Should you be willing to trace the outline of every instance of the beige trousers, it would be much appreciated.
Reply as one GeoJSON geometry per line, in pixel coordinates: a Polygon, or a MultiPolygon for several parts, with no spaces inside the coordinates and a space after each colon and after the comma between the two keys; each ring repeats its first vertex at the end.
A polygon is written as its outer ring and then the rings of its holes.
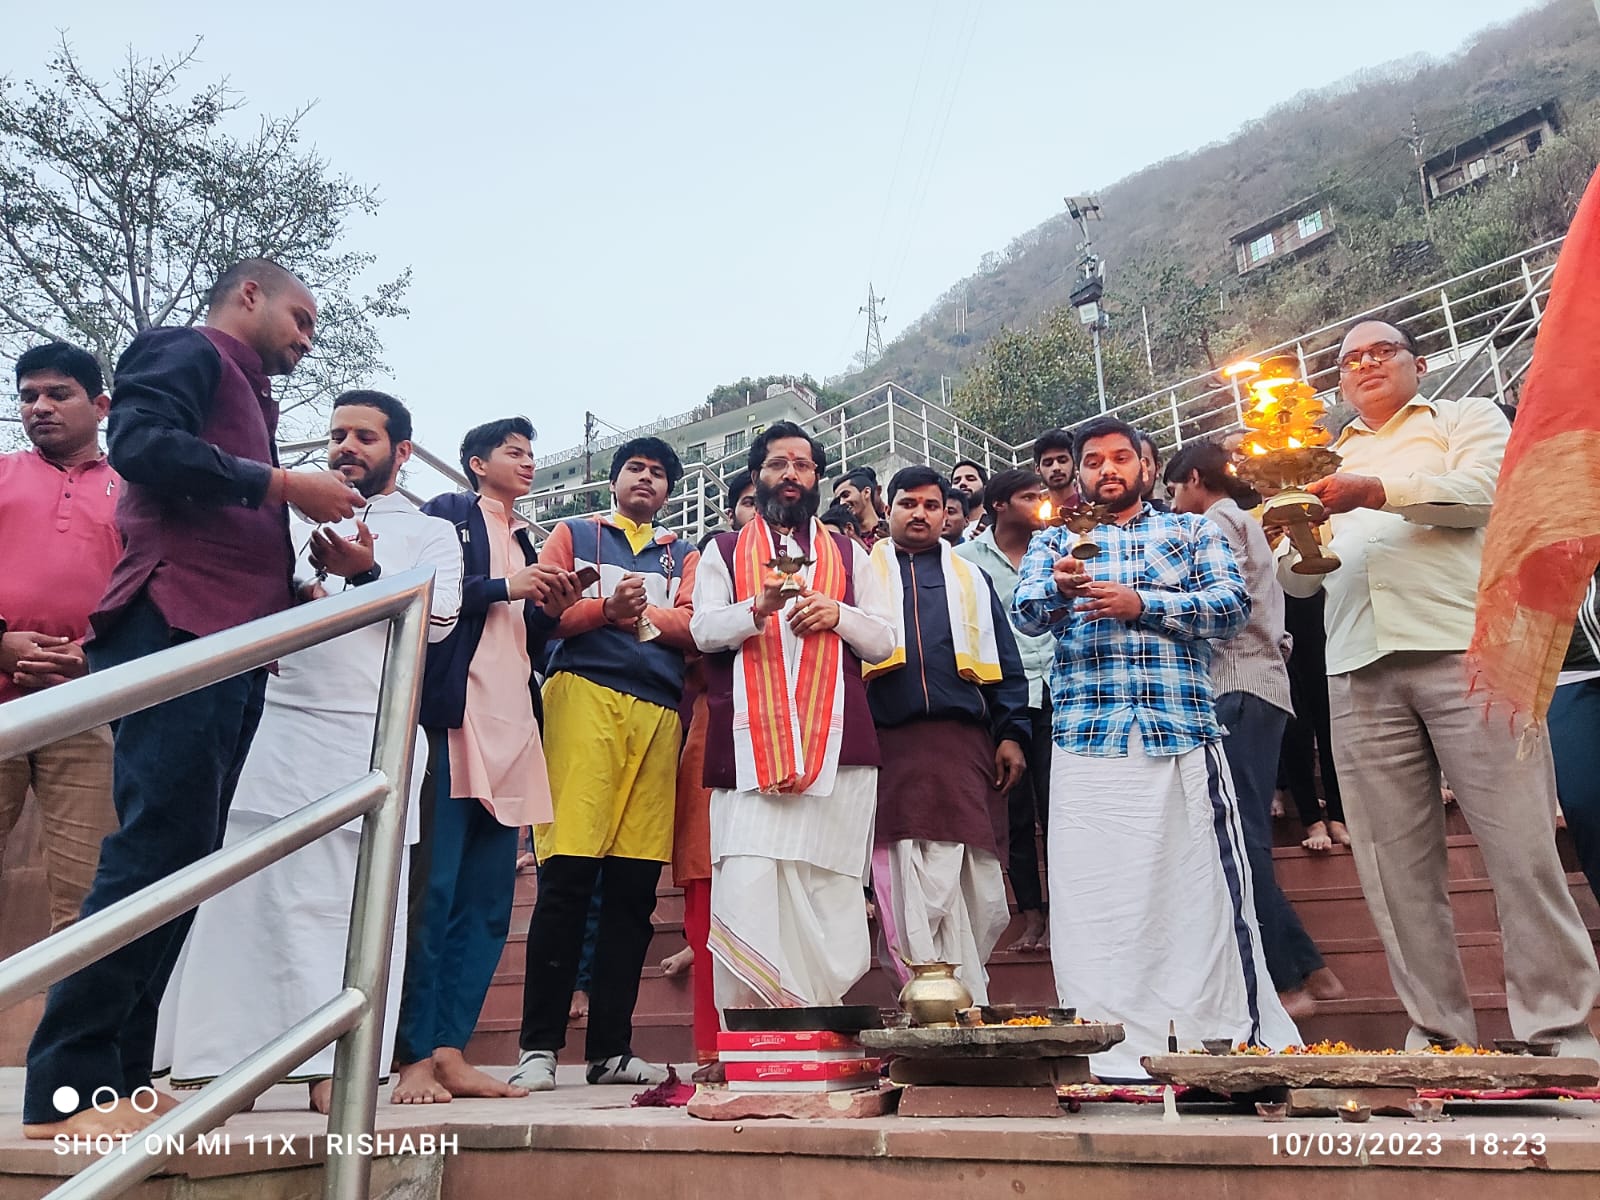
{"type": "Polygon", "coordinates": [[[1501,928],[1510,1023],[1518,1039],[1558,1039],[1565,1053],[1600,1055],[1587,1021],[1600,993],[1600,974],[1592,944],[1567,884],[1554,841],[1555,783],[1548,742],[1540,739],[1521,760],[1505,714],[1488,715],[1483,699],[1467,694],[1467,669],[1463,654],[1404,652],[1329,679],[1333,747],[1355,862],[1370,911],[1383,939],[1392,981],[1413,1023],[1407,1048],[1421,1048],[1430,1033],[1477,1045],[1478,1032],[1457,943],[1447,883],[1445,812],[1439,796],[1441,770],[1448,779],[1480,848],[1495,898],[1501,928]]]}
{"type": "Polygon", "coordinates": [[[101,726],[40,748],[27,755],[0,762],[0,861],[4,858],[6,843],[20,816],[26,794],[31,787],[40,809],[41,844],[48,887],[52,933],[74,922],[95,875],[101,842],[117,825],[112,792],[112,738],[109,726],[101,726]]]}

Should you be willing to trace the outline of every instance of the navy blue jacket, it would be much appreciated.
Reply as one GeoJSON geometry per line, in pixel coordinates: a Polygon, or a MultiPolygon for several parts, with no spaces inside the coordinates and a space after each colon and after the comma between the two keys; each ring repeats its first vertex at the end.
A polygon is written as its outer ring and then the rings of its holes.
{"type": "MultiPolygon", "coordinates": [[[[426,728],[460,728],[463,722],[469,669],[483,632],[487,610],[491,604],[508,602],[506,579],[490,577],[490,549],[486,524],[475,493],[456,492],[435,497],[421,506],[422,512],[450,521],[456,530],[463,556],[462,601],[456,628],[448,638],[427,647],[419,723],[426,728]]],[[[528,655],[535,668],[544,661],[546,642],[558,621],[530,602],[524,605],[528,655]]],[[[543,709],[538,680],[531,675],[529,682],[535,716],[542,730],[543,709]]],[[[538,560],[536,551],[525,529],[514,534],[530,564],[538,560]]]]}
{"type": "Polygon", "coordinates": [[[1002,677],[996,684],[977,685],[958,675],[940,554],[936,549],[915,555],[896,549],[895,555],[901,575],[906,631],[906,664],[901,668],[875,677],[867,683],[867,696],[874,723],[887,729],[923,719],[959,719],[987,727],[996,743],[1010,739],[1026,749],[1030,741],[1031,725],[1027,707],[1027,685],[1009,619],[986,573],[982,576],[988,595],[1002,677]]]}

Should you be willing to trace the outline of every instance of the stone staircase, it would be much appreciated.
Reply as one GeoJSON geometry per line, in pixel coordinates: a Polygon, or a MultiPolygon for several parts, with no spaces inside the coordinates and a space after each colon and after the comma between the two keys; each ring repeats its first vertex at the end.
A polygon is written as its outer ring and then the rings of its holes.
{"type": "MultiPolygon", "coordinates": [[[[1307,1039],[1342,1038],[1356,1044],[1375,1047],[1400,1044],[1408,1024],[1390,983],[1378,936],[1361,894],[1349,852],[1313,854],[1298,847],[1298,824],[1280,821],[1275,863],[1278,878],[1327,960],[1350,992],[1346,999],[1322,1004],[1317,1015],[1300,1025],[1307,1039]]],[[[1451,890],[1457,934],[1484,1041],[1509,1034],[1501,951],[1493,897],[1475,841],[1453,809],[1447,818],[1451,890]]],[[[684,945],[681,895],[664,870],[654,917],[655,932],[641,983],[635,1022],[635,1052],[657,1061],[692,1061],[690,979],[663,977],[658,963],[684,945]]],[[[478,1061],[496,1063],[516,1061],[526,931],[535,896],[532,873],[519,877],[511,932],[469,1051],[478,1061]]],[[[37,841],[37,819],[30,804],[10,843],[0,884],[0,954],[10,954],[43,936],[48,919],[37,841]]],[[[1046,957],[999,952],[989,964],[994,1000],[1039,1005],[1054,1002],[1053,980],[1046,957]]],[[[43,999],[38,996],[0,1015],[0,1066],[20,1065],[43,999]]],[[[1592,935],[1600,939],[1600,910],[1577,868],[1566,833],[1558,838],[1573,892],[1592,935]]],[[[884,1006],[893,1004],[895,988],[880,966],[860,983],[849,999],[884,1006]]],[[[575,1022],[563,1061],[582,1060],[583,1022],[575,1022]]]]}
{"type": "MultiPolygon", "coordinates": [[[[1276,875],[1328,963],[1348,989],[1347,999],[1320,1004],[1318,1014],[1300,1024],[1307,1040],[1334,1038],[1373,1048],[1401,1045],[1409,1023],[1392,987],[1379,938],[1364,901],[1349,851],[1317,855],[1298,846],[1299,825],[1290,820],[1279,822],[1279,844],[1274,852],[1276,875]]],[[[1460,948],[1484,1043],[1510,1034],[1494,899],[1477,845],[1454,808],[1447,817],[1451,896],[1460,948]]],[[[684,945],[681,891],[671,886],[670,871],[664,871],[654,918],[655,932],[642,980],[635,1020],[635,1052],[654,1061],[693,1061],[690,980],[662,976],[658,963],[684,945]]],[[[516,1060],[526,929],[535,894],[532,874],[519,877],[512,932],[469,1050],[477,1061],[506,1063],[516,1060]]],[[[996,1003],[1054,1004],[1053,974],[1046,956],[1001,952],[990,961],[991,994],[996,1003]]],[[[1600,909],[1578,869],[1565,831],[1558,839],[1572,889],[1592,935],[1600,942],[1600,909]]],[[[853,1002],[892,1006],[896,989],[885,969],[876,966],[848,997],[853,1002]]],[[[562,1061],[582,1061],[583,1022],[574,1022],[562,1061]]]]}

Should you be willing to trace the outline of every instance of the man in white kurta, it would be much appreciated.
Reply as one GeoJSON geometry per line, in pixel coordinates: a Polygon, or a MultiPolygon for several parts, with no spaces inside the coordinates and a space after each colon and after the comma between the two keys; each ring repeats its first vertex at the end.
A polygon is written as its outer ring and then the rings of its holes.
{"type": "MultiPolygon", "coordinates": [[[[157,1058],[178,1086],[207,1082],[327,1001],[341,988],[360,832],[359,818],[202,904],[161,1008],[157,1058]]],[[[268,684],[261,724],[244,766],[227,821],[224,845],[238,842],[369,771],[386,647],[386,627],[380,623],[285,657],[268,684]]],[[[460,601],[461,555],[451,523],[425,514],[396,490],[397,473],[411,453],[409,414],[391,397],[364,391],[336,399],[331,421],[329,463],[370,500],[356,519],[319,530],[297,520],[292,530],[303,597],[312,598],[422,566],[435,571],[429,640],[442,641],[454,626],[460,601]]],[[[402,905],[394,939],[380,1062],[392,1057],[406,941],[402,905]]],[[[325,1112],[335,1047],[330,1045],[297,1067],[288,1078],[311,1083],[313,1104],[325,1112]]],[[[412,771],[406,842],[418,840],[417,799],[424,771],[427,747],[419,735],[412,771]]],[[[408,891],[403,857],[399,896],[408,891]]]]}
{"type": "Polygon", "coordinates": [[[885,659],[894,647],[891,605],[859,544],[827,532],[815,519],[826,452],[796,425],[778,421],[755,440],[750,453],[760,515],[737,533],[721,533],[704,549],[696,582],[691,633],[706,658],[708,727],[704,784],[711,789],[712,916],[709,943],[718,1007],[836,1005],[871,965],[863,890],[871,848],[879,752],[862,680],[861,662],[885,659]],[[804,588],[796,599],[781,594],[781,574],[768,565],[781,553],[810,561],[798,571],[804,588]]]}

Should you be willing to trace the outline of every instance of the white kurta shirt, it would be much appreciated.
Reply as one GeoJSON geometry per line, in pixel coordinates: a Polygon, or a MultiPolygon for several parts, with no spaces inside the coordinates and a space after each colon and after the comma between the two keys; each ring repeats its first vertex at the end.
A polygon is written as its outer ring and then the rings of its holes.
{"type": "MultiPolygon", "coordinates": [[[[369,767],[385,657],[387,625],[381,622],[284,657],[267,685],[264,713],[231,807],[276,818],[288,815],[331,788],[353,781],[369,767]]],[[[461,596],[461,552],[454,528],[448,521],[424,514],[403,495],[393,493],[377,496],[359,516],[372,533],[375,560],[386,577],[419,567],[434,568],[429,642],[442,641],[455,627],[461,596]]],[[[290,531],[297,554],[297,580],[310,580],[309,541],[315,527],[296,518],[290,531]]],[[[407,841],[417,840],[417,797],[426,750],[419,732],[408,810],[407,841]]],[[[340,536],[355,537],[355,519],[327,526],[340,536]]],[[[323,585],[332,595],[351,586],[342,578],[330,575],[323,585]]],[[[344,827],[359,830],[359,817],[344,827]]]]}

